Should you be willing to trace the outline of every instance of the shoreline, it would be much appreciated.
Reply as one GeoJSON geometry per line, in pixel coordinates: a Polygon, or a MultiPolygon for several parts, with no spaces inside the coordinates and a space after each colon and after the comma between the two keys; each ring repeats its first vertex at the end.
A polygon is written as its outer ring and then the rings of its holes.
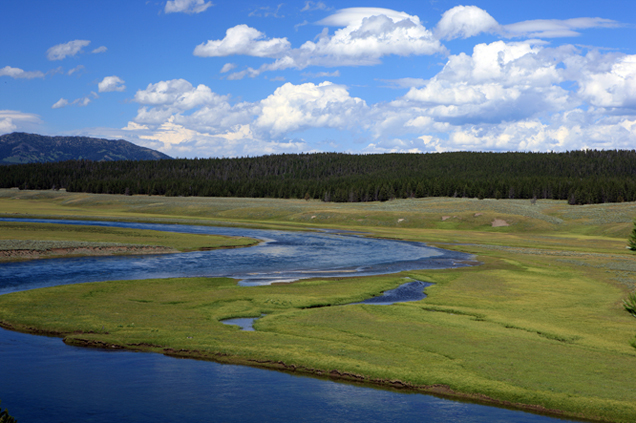
{"type": "Polygon", "coordinates": [[[56,258],[75,257],[101,256],[124,255],[174,254],[195,251],[208,251],[220,249],[230,249],[250,247],[259,244],[259,241],[253,243],[244,245],[233,245],[214,247],[202,247],[198,249],[182,251],[170,247],[137,245],[133,246],[90,246],[68,247],[44,249],[40,250],[34,249],[22,249],[0,250],[0,262],[8,262],[28,260],[56,258]]]}
{"type": "MultiPolygon", "coordinates": [[[[372,378],[364,375],[332,369],[328,370],[307,367],[302,365],[288,364],[282,361],[262,360],[217,352],[206,352],[198,350],[176,349],[165,346],[142,343],[124,345],[96,340],[77,338],[69,338],[69,335],[98,334],[91,331],[64,332],[47,330],[31,327],[15,326],[8,322],[0,320],[0,328],[7,330],[28,334],[61,338],[63,343],[70,346],[101,349],[110,351],[117,350],[147,353],[157,353],[176,358],[210,361],[222,364],[244,365],[251,367],[280,371],[310,377],[353,383],[369,387],[405,390],[414,393],[432,395],[451,400],[463,401],[521,411],[558,418],[563,418],[574,421],[586,422],[611,423],[616,421],[595,417],[589,417],[556,409],[551,409],[535,404],[528,404],[493,398],[483,394],[457,391],[444,384],[418,385],[396,379],[390,379],[372,378]]],[[[109,331],[102,334],[108,335],[109,331]]]]}

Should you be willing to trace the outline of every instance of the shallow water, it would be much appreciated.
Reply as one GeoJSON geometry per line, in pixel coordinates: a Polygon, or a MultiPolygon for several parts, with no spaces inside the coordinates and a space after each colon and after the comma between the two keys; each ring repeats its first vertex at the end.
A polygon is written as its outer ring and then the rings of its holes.
{"type": "MultiPolygon", "coordinates": [[[[90,422],[97,423],[117,421],[138,422],[401,422],[405,421],[448,422],[552,422],[558,419],[516,411],[442,399],[427,395],[382,390],[254,368],[167,357],[159,354],[112,351],[67,346],[58,338],[29,335],[0,329],[0,398],[3,407],[21,422],[90,422]]],[[[0,292],[4,293],[47,286],[101,280],[188,276],[230,276],[242,279],[244,284],[261,284],[321,275],[338,276],[371,274],[425,267],[440,268],[470,258],[458,253],[447,252],[415,243],[368,239],[353,235],[298,233],[227,228],[94,222],[99,225],[249,236],[264,240],[263,244],[251,248],[153,256],[50,259],[0,264],[0,292]]]]}
{"type": "MultiPolygon", "coordinates": [[[[412,281],[405,283],[394,289],[385,291],[381,295],[364,300],[359,302],[341,305],[341,306],[360,304],[385,305],[390,305],[405,302],[419,301],[427,296],[423,291],[426,287],[433,284],[421,281],[412,281]]],[[[259,317],[245,318],[235,318],[222,320],[219,322],[229,325],[234,325],[239,326],[241,330],[248,331],[254,331],[253,323],[264,315],[259,317]]]]}
{"type": "Polygon", "coordinates": [[[314,277],[325,277],[360,276],[398,272],[403,270],[427,268],[443,268],[466,265],[464,261],[472,259],[469,255],[430,247],[420,243],[368,238],[359,235],[310,232],[269,231],[240,228],[107,222],[67,221],[30,219],[26,221],[136,228],[191,233],[245,236],[262,240],[261,244],[252,247],[183,253],[135,256],[117,256],[44,259],[0,264],[0,294],[20,290],[74,283],[113,280],[205,276],[222,276],[240,279],[242,285],[262,285],[314,277]]]}

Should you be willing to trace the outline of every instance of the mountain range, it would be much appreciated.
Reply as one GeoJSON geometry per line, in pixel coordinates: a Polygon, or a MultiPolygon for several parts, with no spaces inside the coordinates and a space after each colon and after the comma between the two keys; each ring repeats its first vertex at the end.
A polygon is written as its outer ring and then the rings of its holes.
{"type": "Polygon", "coordinates": [[[56,162],[70,160],[112,161],[125,160],[151,160],[170,159],[172,158],[160,152],[147,148],[138,146],[125,140],[113,140],[76,136],[50,136],[15,132],[0,136],[0,164],[6,165],[13,164],[56,162]]]}

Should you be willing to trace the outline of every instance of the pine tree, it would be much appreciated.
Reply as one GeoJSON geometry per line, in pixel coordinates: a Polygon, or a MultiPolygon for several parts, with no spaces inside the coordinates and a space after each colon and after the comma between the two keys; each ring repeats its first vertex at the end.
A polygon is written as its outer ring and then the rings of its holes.
{"type": "Polygon", "coordinates": [[[634,223],[634,227],[631,234],[629,239],[629,243],[628,248],[633,251],[636,251],[636,220],[634,223]]]}

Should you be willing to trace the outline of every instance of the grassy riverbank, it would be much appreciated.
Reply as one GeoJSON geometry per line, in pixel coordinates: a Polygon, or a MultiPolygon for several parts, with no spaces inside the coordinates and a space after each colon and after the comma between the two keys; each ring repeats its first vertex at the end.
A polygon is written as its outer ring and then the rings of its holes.
{"type": "Polygon", "coordinates": [[[18,259],[70,255],[81,255],[141,253],[163,253],[193,251],[207,249],[243,247],[255,244],[259,241],[253,239],[212,235],[172,233],[152,230],[98,227],[92,226],[21,222],[0,222],[0,260],[6,261],[18,259]]]}
{"type": "Polygon", "coordinates": [[[106,282],[57,287],[0,296],[0,321],[17,330],[58,334],[70,344],[128,348],[290,370],[395,386],[403,385],[438,393],[604,421],[629,422],[636,420],[636,350],[632,345],[636,331],[636,320],[622,308],[622,299],[636,288],[636,262],[625,246],[636,211],[636,203],[570,207],[562,202],[454,199],[405,200],[367,204],[331,204],[309,201],[132,197],[0,190],[0,213],[25,216],[25,210],[37,215],[135,220],[193,222],[210,225],[220,220],[241,225],[303,229],[310,227],[336,227],[366,231],[378,236],[423,241],[477,255],[483,265],[464,269],[416,271],[376,277],[315,280],[265,287],[238,287],[233,280],[204,278],[106,282]],[[403,283],[407,277],[434,282],[423,301],[389,306],[356,305],[334,307],[374,295],[403,283]],[[234,317],[253,317],[267,315],[255,323],[256,332],[243,332],[218,320],[234,317]],[[497,218],[510,226],[492,226],[497,218]]]}

